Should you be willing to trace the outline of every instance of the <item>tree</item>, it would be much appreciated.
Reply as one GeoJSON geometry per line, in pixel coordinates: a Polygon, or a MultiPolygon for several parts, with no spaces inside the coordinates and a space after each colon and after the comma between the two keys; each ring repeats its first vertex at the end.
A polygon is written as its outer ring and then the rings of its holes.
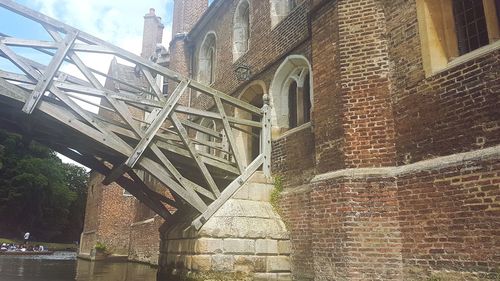
{"type": "Polygon", "coordinates": [[[65,164],[57,157],[55,152],[35,142],[31,142],[18,135],[8,133],[0,130],[0,145],[4,146],[0,156],[0,161],[3,165],[0,169],[0,226],[0,235],[6,235],[12,237],[19,237],[24,231],[30,231],[35,239],[46,240],[62,239],[64,233],[68,231],[68,226],[78,211],[82,209],[75,205],[75,201],[85,193],[86,183],[85,177],[86,173],[83,169],[65,164]]]}

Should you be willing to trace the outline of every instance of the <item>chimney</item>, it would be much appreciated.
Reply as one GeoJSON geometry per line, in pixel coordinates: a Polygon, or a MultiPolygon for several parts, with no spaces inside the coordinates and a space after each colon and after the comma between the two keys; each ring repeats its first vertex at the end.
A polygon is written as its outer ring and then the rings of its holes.
{"type": "Polygon", "coordinates": [[[154,54],[157,44],[162,43],[162,39],[164,26],[161,22],[161,18],[155,15],[155,8],[150,8],[148,13],[144,17],[144,24],[142,46],[141,57],[145,58],[149,58],[154,54]]]}
{"type": "Polygon", "coordinates": [[[208,5],[208,0],[174,0],[173,20],[172,31],[172,36],[175,36],[176,34],[180,34],[189,32],[194,25],[200,18],[207,9],[208,5]]]}

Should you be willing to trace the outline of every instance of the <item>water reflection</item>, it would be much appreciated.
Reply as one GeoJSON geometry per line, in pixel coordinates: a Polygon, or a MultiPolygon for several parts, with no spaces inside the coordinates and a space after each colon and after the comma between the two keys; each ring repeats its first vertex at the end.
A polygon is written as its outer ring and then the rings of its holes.
{"type": "Polygon", "coordinates": [[[138,280],[151,281],[156,280],[156,270],[147,265],[132,263],[118,263],[96,262],[90,262],[78,259],[76,267],[76,281],[83,281],[140,281],[138,280]]]}
{"type": "Polygon", "coordinates": [[[85,281],[152,281],[156,280],[156,269],[147,265],[132,263],[122,263],[92,262],[81,260],[76,260],[75,253],[67,252],[57,252],[52,255],[44,256],[0,256],[0,281],[66,281],[70,280],[85,281]]]}

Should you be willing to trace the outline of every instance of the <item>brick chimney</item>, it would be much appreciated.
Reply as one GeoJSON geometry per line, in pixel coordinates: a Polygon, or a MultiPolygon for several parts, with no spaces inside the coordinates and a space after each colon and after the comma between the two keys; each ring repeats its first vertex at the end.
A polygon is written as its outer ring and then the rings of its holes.
{"type": "Polygon", "coordinates": [[[143,35],[141,56],[144,58],[148,58],[154,54],[157,44],[162,43],[162,39],[164,26],[161,22],[161,18],[155,15],[155,8],[150,8],[149,12],[144,17],[144,24],[143,35]]]}
{"type": "Polygon", "coordinates": [[[172,29],[172,35],[174,36],[177,34],[189,32],[190,30],[203,14],[206,10],[208,6],[208,0],[174,0],[173,22],[172,29]]]}

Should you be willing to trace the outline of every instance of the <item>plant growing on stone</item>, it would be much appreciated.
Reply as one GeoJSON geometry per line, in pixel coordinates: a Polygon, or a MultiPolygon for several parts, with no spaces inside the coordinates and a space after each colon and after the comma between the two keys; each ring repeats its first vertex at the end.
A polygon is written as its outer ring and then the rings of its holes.
{"type": "Polygon", "coordinates": [[[102,252],[106,252],[107,248],[106,245],[100,242],[97,242],[94,248],[97,250],[95,251],[102,252]]]}
{"type": "Polygon", "coordinates": [[[283,177],[280,175],[276,175],[274,178],[274,189],[272,193],[271,192],[270,202],[276,212],[280,213],[281,211],[280,207],[279,206],[279,199],[280,195],[283,190],[283,177]]]}

